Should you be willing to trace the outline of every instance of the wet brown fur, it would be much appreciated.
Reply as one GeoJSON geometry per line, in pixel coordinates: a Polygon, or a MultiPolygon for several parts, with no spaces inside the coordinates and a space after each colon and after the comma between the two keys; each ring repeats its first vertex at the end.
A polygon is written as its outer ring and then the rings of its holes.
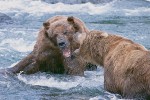
{"type": "Polygon", "coordinates": [[[77,54],[80,58],[81,60],[85,62],[89,62],[93,64],[100,65],[104,67],[104,85],[105,89],[111,92],[120,94],[125,98],[131,99],[134,98],[145,98],[145,99],[150,96],[150,51],[148,51],[145,47],[130,40],[126,38],[120,36],[109,34],[106,37],[102,35],[105,32],[99,31],[92,31],[89,33],[85,35],[87,36],[83,39],[83,43],[80,44],[80,48],[77,54]]]}
{"type": "MultiPolygon", "coordinates": [[[[74,28],[74,26],[67,21],[68,17],[64,16],[56,16],[49,19],[45,22],[43,24],[44,27],[41,28],[38,35],[36,43],[33,50],[28,56],[23,59],[17,64],[13,67],[8,69],[8,71],[14,73],[18,73],[21,71],[22,71],[27,74],[35,73],[36,72],[40,71],[56,73],[60,74],[64,73],[74,75],[83,75],[85,70],[84,68],[85,64],[81,65],[83,66],[82,68],[78,66],[78,62],[80,62],[76,59],[73,60],[73,61],[68,58],[64,58],[61,51],[57,45],[57,41],[55,37],[57,37],[57,34],[64,34],[64,32],[68,32],[72,33],[77,32],[89,32],[88,30],[82,21],[77,18],[74,17],[74,22],[78,28],[74,28]],[[50,32],[46,30],[51,29],[51,32],[50,32]]],[[[79,44],[73,44],[72,48],[74,48],[74,49],[79,47],[79,44]]]]}

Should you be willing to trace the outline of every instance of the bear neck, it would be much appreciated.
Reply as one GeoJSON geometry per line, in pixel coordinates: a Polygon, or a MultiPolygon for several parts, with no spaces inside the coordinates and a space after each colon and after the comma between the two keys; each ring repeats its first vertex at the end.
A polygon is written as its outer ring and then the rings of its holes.
{"type": "Polygon", "coordinates": [[[112,43],[117,39],[115,38],[120,38],[118,37],[114,37],[114,36],[109,34],[108,37],[104,38],[98,38],[101,37],[101,34],[93,33],[87,33],[86,37],[83,42],[83,43],[80,48],[80,57],[81,55],[83,59],[87,61],[85,62],[89,62],[96,65],[100,65],[103,66],[104,64],[104,60],[107,55],[109,52],[111,48],[110,47],[111,43],[112,43]]]}

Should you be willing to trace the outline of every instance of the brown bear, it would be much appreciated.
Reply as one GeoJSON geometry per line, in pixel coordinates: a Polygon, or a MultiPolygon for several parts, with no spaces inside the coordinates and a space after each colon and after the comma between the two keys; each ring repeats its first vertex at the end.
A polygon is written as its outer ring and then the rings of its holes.
{"type": "MultiPolygon", "coordinates": [[[[67,44],[63,44],[62,40],[66,40],[66,38],[64,35],[65,34],[71,33],[73,34],[76,32],[85,32],[85,33],[89,32],[88,28],[86,27],[82,21],[77,18],[74,17],[74,20],[75,24],[73,25],[68,21],[68,17],[62,16],[56,16],[49,19],[45,22],[44,21],[43,26],[40,30],[37,39],[37,41],[32,52],[26,57],[23,59],[17,64],[13,67],[6,70],[10,71],[8,72],[17,73],[21,71],[22,71],[27,74],[35,73],[36,72],[40,71],[56,73],[60,74],[64,73],[74,75],[82,75],[84,74],[84,66],[87,64],[80,65],[83,66],[83,67],[78,67],[79,61],[76,59],[71,59],[70,53],[71,52],[66,50],[68,49],[61,49],[65,47],[62,46],[67,44]]],[[[70,48],[78,48],[79,44],[75,45],[70,48]]],[[[66,43],[68,41],[65,41],[65,42],[66,43]]]]}
{"type": "Polygon", "coordinates": [[[107,34],[106,32],[98,31],[92,31],[88,33],[79,33],[75,35],[73,33],[72,38],[77,42],[80,44],[80,48],[75,50],[74,53],[83,62],[90,62],[90,63],[103,66],[104,70],[104,88],[109,91],[115,93],[121,94],[124,98],[133,99],[133,98],[142,99],[147,99],[149,100],[150,92],[150,51],[149,51],[143,46],[123,37],[111,34],[107,34]]]}

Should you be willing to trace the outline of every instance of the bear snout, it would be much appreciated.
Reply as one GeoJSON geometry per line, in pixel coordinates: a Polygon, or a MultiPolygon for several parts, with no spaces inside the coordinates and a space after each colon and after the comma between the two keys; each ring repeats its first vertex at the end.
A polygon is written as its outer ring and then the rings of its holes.
{"type": "Polygon", "coordinates": [[[64,48],[66,45],[66,43],[65,42],[62,42],[58,43],[58,44],[60,48],[64,48]]]}

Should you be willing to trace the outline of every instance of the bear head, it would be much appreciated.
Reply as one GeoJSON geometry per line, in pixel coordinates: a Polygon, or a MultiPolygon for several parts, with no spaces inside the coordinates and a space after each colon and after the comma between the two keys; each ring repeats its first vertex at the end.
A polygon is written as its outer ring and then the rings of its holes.
{"type": "Polygon", "coordinates": [[[71,56],[74,50],[78,49],[80,44],[78,43],[80,42],[76,41],[77,40],[72,38],[76,38],[76,35],[80,33],[84,33],[89,31],[86,28],[85,30],[85,26],[83,22],[77,18],[70,16],[72,17],[64,17],[64,19],[53,21],[55,22],[51,22],[47,21],[43,23],[43,25],[46,31],[45,32],[47,36],[54,44],[55,45],[59,47],[63,54],[63,56],[68,58],[69,56],[71,59],[71,56]]]}

